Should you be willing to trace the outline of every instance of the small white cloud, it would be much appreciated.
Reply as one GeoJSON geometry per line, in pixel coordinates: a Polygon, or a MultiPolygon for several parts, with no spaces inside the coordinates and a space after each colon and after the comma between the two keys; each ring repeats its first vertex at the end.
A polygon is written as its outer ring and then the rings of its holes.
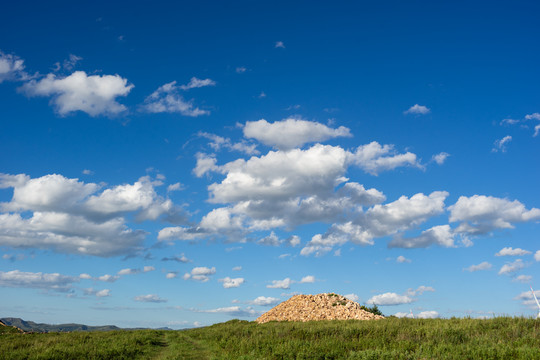
{"type": "Polygon", "coordinates": [[[260,296],[255,299],[251,301],[246,302],[251,305],[264,306],[272,306],[278,304],[280,301],[280,299],[272,297],[268,297],[260,296]]]}
{"type": "Polygon", "coordinates": [[[167,302],[167,300],[165,299],[160,298],[158,295],[153,294],[149,294],[147,295],[140,295],[135,297],[134,300],[139,302],[143,302],[162,303],[167,302]]]}
{"type": "Polygon", "coordinates": [[[11,270],[13,271],[4,272],[0,271],[0,287],[28,288],[32,288],[62,292],[67,292],[71,290],[72,284],[79,281],[78,277],[65,276],[58,273],[42,273],[22,272],[18,270],[11,270]]]}
{"type": "Polygon", "coordinates": [[[413,261],[411,260],[400,255],[400,256],[397,257],[396,262],[401,263],[410,263],[413,261]]]}
{"type": "Polygon", "coordinates": [[[265,286],[268,288],[290,289],[290,286],[293,282],[290,278],[286,278],[282,280],[272,280],[272,284],[265,286]]]}
{"type": "Polygon", "coordinates": [[[119,270],[117,274],[120,275],[129,275],[136,274],[140,272],[140,269],[136,269],[126,268],[126,269],[119,270]]]}
{"type": "Polygon", "coordinates": [[[169,185],[167,188],[167,192],[170,192],[183,190],[185,189],[184,185],[178,182],[177,183],[169,185]]]}
{"type": "Polygon", "coordinates": [[[518,259],[513,262],[509,263],[508,263],[502,266],[498,273],[500,275],[511,274],[518,271],[522,269],[526,266],[524,262],[520,259],[518,259]]]}
{"type": "Polygon", "coordinates": [[[105,282],[114,282],[120,278],[118,276],[108,275],[110,274],[106,274],[102,276],[99,276],[97,279],[97,280],[105,282]]]}
{"type": "Polygon", "coordinates": [[[313,283],[317,280],[316,279],[314,276],[310,275],[303,277],[300,281],[299,283],[313,283]]]}
{"type": "Polygon", "coordinates": [[[243,284],[245,281],[245,279],[243,278],[234,278],[226,277],[222,279],[217,280],[222,283],[223,283],[223,287],[226,288],[236,288],[243,284]]]}
{"type": "Polygon", "coordinates": [[[182,263],[187,263],[191,261],[182,253],[180,256],[176,256],[166,257],[162,258],[161,261],[174,261],[182,263]]]}
{"type": "Polygon", "coordinates": [[[535,261],[540,262],[540,250],[539,250],[535,252],[534,257],[535,261]]]}
{"type": "Polygon", "coordinates": [[[177,272],[169,272],[166,274],[166,278],[168,279],[172,279],[177,277],[177,272]]]}
{"type": "Polygon", "coordinates": [[[258,98],[262,98],[260,99],[267,97],[266,93],[264,91],[260,91],[262,92],[258,95],[258,98]]]}
{"type": "Polygon", "coordinates": [[[178,86],[176,86],[176,81],[165,84],[160,87],[145,99],[142,109],[151,113],[179,113],[185,116],[196,117],[210,114],[210,112],[206,110],[202,110],[194,106],[192,101],[186,101],[178,92],[178,86]]]}
{"type": "Polygon", "coordinates": [[[367,301],[367,304],[372,304],[380,306],[389,306],[405,304],[413,302],[415,300],[410,297],[406,295],[400,295],[392,292],[389,292],[374,296],[367,301]]]}
{"type": "Polygon", "coordinates": [[[243,73],[247,71],[247,68],[242,66],[238,67],[236,67],[235,72],[241,74],[239,73],[243,73]]]}
{"type": "Polygon", "coordinates": [[[358,302],[359,298],[359,296],[353,293],[349,294],[343,296],[351,301],[358,302]]]}
{"type": "Polygon", "coordinates": [[[206,79],[199,79],[195,77],[192,77],[189,83],[185,85],[182,85],[179,87],[183,90],[187,90],[195,88],[197,88],[209,86],[215,86],[216,82],[208,78],[206,79]]]}
{"type": "Polygon", "coordinates": [[[285,46],[284,43],[281,41],[277,41],[275,44],[275,48],[283,48],[284,50],[285,46]]]}
{"type": "Polygon", "coordinates": [[[534,114],[529,114],[525,116],[525,119],[528,120],[540,120],[540,113],[532,113],[534,114]]]}
{"type": "Polygon", "coordinates": [[[527,283],[531,282],[532,278],[532,276],[528,275],[520,275],[516,277],[511,281],[516,282],[527,283]]]}
{"type": "Polygon", "coordinates": [[[29,96],[52,96],[52,103],[60,115],[67,115],[73,112],[82,111],[92,116],[105,115],[113,115],[118,114],[127,110],[125,106],[117,102],[116,98],[120,96],[127,96],[134,86],[118,75],[92,75],[88,76],[84,71],[77,71],[66,77],[60,78],[53,74],[49,74],[44,78],[38,81],[32,80],[23,85],[20,89],[29,96]]]}
{"type": "Polygon", "coordinates": [[[450,155],[451,154],[449,154],[445,152],[442,152],[438,154],[432,156],[433,161],[435,161],[438,165],[442,165],[450,155]]]}
{"type": "Polygon", "coordinates": [[[85,169],[81,172],[85,175],[93,175],[94,173],[93,171],[88,169],[85,169]]]}
{"type": "Polygon", "coordinates": [[[195,309],[190,309],[195,312],[206,313],[223,313],[231,316],[240,317],[256,317],[261,314],[250,307],[244,308],[237,306],[232,306],[230,307],[225,307],[207,310],[195,309]]]}
{"type": "Polygon", "coordinates": [[[494,143],[494,147],[492,148],[492,152],[500,152],[498,151],[505,153],[507,150],[507,144],[512,140],[512,136],[508,135],[500,139],[495,141],[494,143]]]}
{"type": "Polygon", "coordinates": [[[97,291],[95,294],[96,297],[106,297],[110,296],[110,290],[108,289],[102,289],[104,290],[97,291]]]}
{"type": "Polygon", "coordinates": [[[147,273],[146,272],[154,271],[155,269],[155,267],[153,266],[144,266],[143,271],[143,272],[147,273]]]}
{"type": "Polygon", "coordinates": [[[185,273],[183,277],[184,280],[192,279],[196,281],[205,282],[209,281],[209,276],[210,276],[216,273],[216,271],[215,267],[210,268],[206,267],[196,267],[192,269],[190,273],[185,273]]]}
{"type": "Polygon", "coordinates": [[[505,247],[495,254],[495,256],[522,256],[526,255],[531,254],[531,252],[520,248],[513,249],[512,247],[505,247]]]}
{"type": "Polygon", "coordinates": [[[80,280],[81,279],[84,279],[89,280],[87,279],[92,279],[92,278],[89,274],[85,273],[83,273],[79,275],[80,280]]]}
{"type": "Polygon", "coordinates": [[[240,271],[242,270],[242,266],[236,266],[231,269],[234,271],[240,271]]]}
{"type": "Polygon", "coordinates": [[[439,317],[439,313],[436,311],[424,311],[417,314],[416,317],[422,319],[432,319],[437,318],[439,317]]]}
{"type": "Polygon", "coordinates": [[[535,131],[533,137],[537,137],[540,132],[540,123],[538,126],[537,124],[534,128],[535,131]]]}
{"type": "Polygon", "coordinates": [[[411,106],[408,110],[404,111],[404,114],[408,114],[423,115],[428,114],[430,111],[430,109],[425,106],[417,104],[411,106]]]}
{"type": "Polygon", "coordinates": [[[20,80],[24,80],[28,75],[24,71],[24,62],[25,61],[14,55],[4,53],[0,51],[0,83],[7,80],[17,81],[20,80]]]}
{"type": "Polygon", "coordinates": [[[481,271],[488,270],[492,268],[492,264],[491,264],[488,262],[483,262],[477,265],[472,265],[468,267],[463,269],[463,270],[471,272],[481,271]]]}

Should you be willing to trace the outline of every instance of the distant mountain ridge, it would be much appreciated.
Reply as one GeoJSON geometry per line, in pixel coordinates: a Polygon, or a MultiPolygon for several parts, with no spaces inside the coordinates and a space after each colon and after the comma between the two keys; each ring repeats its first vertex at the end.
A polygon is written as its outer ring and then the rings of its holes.
{"type": "MultiPolygon", "coordinates": [[[[18,318],[6,317],[8,318],[0,318],[0,322],[8,326],[16,327],[26,332],[62,332],[85,331],[91,332],[94,331],[103,331],[126,330],[141,330],[147,328],[120,328],[114,325],[96,326],[91,326],[80,324],[71,323],[65,324],[56,324],[56,325],[40,323],[36,323],[32,321],[28,321],[18,318]]],[[[156,329],[158,330],[173,330],[167,327],[156,329]]]]}

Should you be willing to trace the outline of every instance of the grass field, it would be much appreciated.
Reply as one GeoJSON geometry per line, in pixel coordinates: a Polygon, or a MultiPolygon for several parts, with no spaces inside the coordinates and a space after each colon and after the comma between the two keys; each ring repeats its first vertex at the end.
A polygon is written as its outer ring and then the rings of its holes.
{"type": "Polygon", "coordinates": [[[178,331],[153,330],[32,334],[21,334],[7,328],[0,328],[0,359],[230,359],[540,359],[540,322],[533,319],[501,317],[487,320],[467,319],[402,319],[392,318],[376,321],[326,321],[306,323],[282,323],[272,322],[265,324],[235,320],[203,328],[178,331]]]}

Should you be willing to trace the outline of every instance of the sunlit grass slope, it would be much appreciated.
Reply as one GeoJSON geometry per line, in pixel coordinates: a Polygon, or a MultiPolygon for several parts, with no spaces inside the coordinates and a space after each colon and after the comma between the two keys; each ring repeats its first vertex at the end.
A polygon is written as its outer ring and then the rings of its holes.
{"type": "Polygon", "coordinates": [[[498,318],[486,320],[464,319],[401,319],[391,318],[377,321],[327,321],[303,323],[282,323],[272,322],[264,324],[235,320],[203,328],[178,331],[143,330],[137,331],[119,331],[88,333],[12,334],[0,334],[0,358],[5,359],[216,359],[540,359],[540,321],[521,318],[498,318]]]}

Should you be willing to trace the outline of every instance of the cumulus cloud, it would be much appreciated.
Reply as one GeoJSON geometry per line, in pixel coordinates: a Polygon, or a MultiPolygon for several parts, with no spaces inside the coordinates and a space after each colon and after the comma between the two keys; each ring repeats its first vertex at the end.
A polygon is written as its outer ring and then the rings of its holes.
{"type": "Polygon", "coordinates": [[[304,277],[298,282],[301,283],[314,283],[316,280],[314,276],[310,275],[304,277]]]}
{"type": "Polygon", "coordinates": [[[290,286],[293,282],[290,278],[286,278],[282,280],[272,280],[272,284],[265,286],[268,288],[290,289],[290,286]]]}
{"type": "Polygon", "coordinates": [[[94,117],[100,115],[113,115],[118,114],[127,110],[125,106],[117,102],[117,97],[123,96],[127,96],[134,86],[127,83],[127,80],[118,75],[92,75],[88,76],[84,71],[77,71],[66,77],[58,77],[54,74],[48,74],[46,77],[39,80],[32,80],[24,84],[20,89],[29,96],[52,96],[51,102],[55,107],[56,111],[61,115],[67,115],[73,112],[82,111],[94,117]]]}
{"type": "Polygon", "coordinates": [[[505,247],[495,254],[495,256],[522,256],[526,255],[531,254],[531,252],[520,248],[513,249],[512,247],[505,247]]]}
{"type": "Polygon", "coordinates": [[[485,261],[477,265],[472,265],[468,267],[463,269],[463,270],[471,272],[481,271],[485,270],[489,270],[492,268],[492,264],[491,264],[488,262],[485,261]]]}
{"type": "Polygon", "coordinates": [[[516,282],[527,283],[531,282],[532,278],[532,276],[528,275],[518,275],[520,276],[516,276],[512,281],[516,282]]]}
{"type": "Polygon", "coordinates": [[[196,281],[205,282],[209,281],[211,275],[212,275],[216,273],[216,268],[214,267],[210,268],[206,267],[196,267],[192,269],[190,273],[185,273],[183,277],[184,281],[185,280],[191,279],[196,281]]]}
{"type": "Polygon", "coordinates": [[[407,110],[405,111],[404,112],[405,115],[409,114],[420,115],[425,115],[429,113],[430,111],[430,109],[425,106],[417,104],[416,104],[412,106],[407,110]]]}
{"type": "Polygon", "coordinates": [[[399,236],[395,237],[388,245],[389,248],[425,248],[433,245],[437,245],[445,247],[454,247],[454,235],[452,230],[449,225],[442,225],[440,226],[436,226],[424,231],[417,237],[406,238],[399,236]]]}
{"type": "Polygon", "coordinates": [[[476,195],[469,197],[461,196],[455,204],[449,207],[450,213],[450,222],[461,222],[455,232],[477,235],[485,234],[497,229],[509,229],[514,227],[511,223],[533,221],[540,219],[540,209],[534,208],[527,210],[523,204],[517,200],[511,201],[507,199],[480,195],[476,195]]]}
{"type": "Polygon", "coordinates": [[[217,280],[222,283],[223,283],[223,287],[226,288],[236,288],[243,284],[245,281],[245,279],[243,278],[234,278],[226,277],[222,279],[217,280]]]}
{"type": "Polygon", "coordinates": [[[164,199],[156,194],[153,183],[147,176],[132,184],[120,185],[102,190],[102,185],[81,182],[77,179],[70,179],[58,174],[46,175],[35,179],[23,174],[16,175],[0,174],[0,188],[13,188],[13,196],[10,202],[0,203],[0,209],[7,212],[0,214],[0,245],[21,248],[39,248],[50,249],[58,252],[105,256],[125,255],[136,252],[147,234],[141,230],[133,230],[127,227],[124,216],[132,213],[137,221],[156,219],[160,217],[166,220],[175,222],[183,220],[182,210],[177,207],[169,200],[164,199]]]}
{"type": "MultiPolygon", "coordinates": [[[[521,293],[513,299],[517,300],[521,300],[524,306],[525,305],[530,307],[533,309],[538,310],[538,307],[535,299],[534,298],[532,288],[531,291],[527,291],[521,293]]],[[[534,293],[537,299],[540,299],[540,290],[535,290],[534,293]]]]}
{"type": "Polygon", "coordinates": [[[141,295],[134,297],[134,300],[138,302],[144,302],[159,303],[163,303],[168,301],[165,299],[160,298],[158,295],[152,294],[148,294],[146,295],[141,295]]]}
{"type": "Polygon", "coordinates": [[[251,305],[264,306],[271,306],[276,305],[280,302],[279,298],[270,297],[260,296],[251,301],[246,302],[251,305]]]}
{"type": "Polygon", "coordinates": [[[107,297],[111,296],[111,290],[109,289],[96,290],[92,288],[86,288],[88,289],[84,289],[84,294],[98,297],[107,297]]]}
{"type": "Polygon", "coordinates": [[[256,121],[248,121],[244,126],[243,130],[245,138],[252,138],[257,140],[266,145],[275,147],[282,150],[286,150],[301,146],[307,143],[323,141],[333,138],[340,137],[353,137],[349,129],[342,126],[336,129],[334,129],[320,123],[293,118],[290,118],[270,123],[263,119],[256,121]]]}
{"type": "Polygon", "coordinates": [[[0,84],[4,81],[13,81],[24,80],[28,75],[24,71],[24,60],[23,60],[16,56],[11,54],[6,54],[0,51],[0,84]]]}
{"type": "Polygon", "coordinates": [[[175,80],[173,82],[165,84],[161,86],[144,100],[144,104],[142,105],[142,109],[151,113],[179,113],[185,116],[196,117],[210,114],[210,112],[206,110],[202,110],[197,107],[194,107],[192,100],[188,101],[183,98],[179,93],[178,89],[185,85],[178,87],[175,80]]]}
{"type": "Polygon", "coordinates": [[[374,296],[367,301],[368,304],[372,304],[380,306],[390,306],[411,303],[417,300],[413,297],[421,295],[425,292],[433,292],[436,290],[431,287],[427,286],[421,286],[416,289],[409,289],[402,295],[393,292],[389,292],[377,295],[374,296]]]}
{"type": "Polygon", "coordinates": [[[169,272],[166,274],[166,278],[169,279],[171,279],[176,278],[178,274],[176,273],[178,272],[169,272]]]}
{"type": "Polygon", "coordinates": [[[0,286],[4,287],[25,288],[30,288],[54,291],[59,292],[68,292],[72,290],[73,283],[78,282],[80,278],[76,277],[67,276],[57,273],[45,273],[39,272],[35,273],[31,272],[24,272],[17,270],[11,270],[13,271],[4,272],[0,271],[0,286]]]}
{"type": "Polygon", "coordinates": [[[400,154],[396,152],[393,145],[387,145],[381,146],[378,142],[374,141],[373,142],[358,147],[352,157],[354,163],[368,173],[372,175],[377,175],[384,171],[392,170],[398,167],[407,166],[412,166],[422,168],[422,164],[418,163],[416,155],[410,152],[400,154]]]}
{"type": "Polygon", "coordinates": [[[100,276],[96,278],[96,280],[106,282],[114,282],[119,279],[119,276],[114,276],[109,274],[105,274],[105,275],[100,276]]]}
{"type": "Polygon", "coordinates": [[[359,296],[353,293],[349,294],[343,296],[351,301],[358,302],[359,298],[359,296]]]}
{"type": "Polygon", "coordinates": [[[500,152],[498,151],[505,153],[507,150],[507,144],[512,140],[512,136],[508,135],[500,139],[495,141],[494,143],[494,147],[492,148],[492,152],[500,152]]]}
{"type": "Polygon", "coordinates": [[[205,132],[199,132],[198,135],[205,138],[210,140],[209,146],[215,151],[219,151],[223,148],[227,149],[231,151],[236,151],[244,153],[250,155],[259,154],[259,152],[256,148],[256,144],[250,143],[244,140],[237,143],[234,143],[228,138],[205,132]]]}
{"type": "Polygon", "coordinates": [[[508,275],[516,272],[524,268],[525,268],[526,264],[520,259],[518,259],[513,262],[509,263],[508,263],[502,266],[498,273],[500,275],[508,275]]]}

